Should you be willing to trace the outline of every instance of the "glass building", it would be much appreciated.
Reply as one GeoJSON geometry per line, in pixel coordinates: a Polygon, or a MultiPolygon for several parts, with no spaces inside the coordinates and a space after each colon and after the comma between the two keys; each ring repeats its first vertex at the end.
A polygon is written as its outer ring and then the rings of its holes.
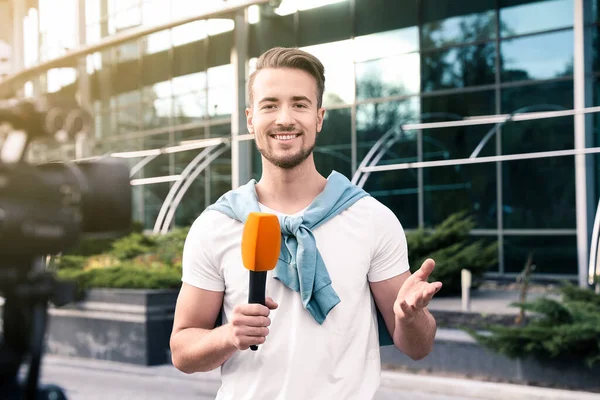
{"type": "Polygon", "coordinates": [[[595,155],[574,155],[573,149],[592,148],[598,143],[598,117],[595,113],[575,114],[570,110],[600,106],[597,0],[327,0],[240,1],[202,0],[13,0],[15,20],[25,28],[14,30],[13,44],[22,49],[21,71],[0,82],[0,98],[52,95],[78,98],[93,114],[93,134],[82,143],[69,145],[38,144],[29,155],[32,160],[70,159],[108,154],[128,159],[134,169],[134,216],[150,230],[191,224],[200,212],[226,191],[260,175],[260,157],[245,129],[246,80],[259,54],[274,46],[296,46],[317,55],[326,67],[326,120],[314,153],[318,169],[326,176],[333,168],[353,179],[395,212],[406,229],[431,228],[456,211],[467,210],[478,222],[471,236],[499,242],[499,263],[489,276],[513,276],[521,272],[529,252],[534,250],[538,276],[585,280],[598,193],[598,161],[595,155]],[[541,119],[520,118],[538,112],[554,112],[541,119]],[[552,157],[522,157],[535,152],[554,152],[552,157]],[[173,199],[177,207],[162,206],[173,199]]]}

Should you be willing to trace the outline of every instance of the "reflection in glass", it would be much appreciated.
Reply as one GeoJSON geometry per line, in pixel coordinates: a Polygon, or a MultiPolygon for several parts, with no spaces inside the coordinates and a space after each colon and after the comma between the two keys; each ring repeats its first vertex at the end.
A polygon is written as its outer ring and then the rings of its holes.
{"type": "Polygon", "coordinates": [[[423,91],[430,91],[490,84],[495,83],[495,73],[496,47],[494,42],[489,42],[484,44],[454,48],[440,51],[423,53],[422,74],[422,83],[423,91]]]}
{"type": "Polygon", "coordinates": [[[533,252],[533,263],[536,265],[535,274],[565,274],[576,275],[577,267],[577,243],[575,235],[565,236],[514,236],[504,236],[504,242],[505,272],[512,273],[521,273],[528,258],[529,254],[533,252]]]}
{"type": "Polygon", "coordinates": [[[501,50],[502,81],[508,81],[539,79],[550,79],[573,75],[574,38],[572,30],[563,31],[509,40],[502,42],[501,50]]]}
{"type": "Polygon", "coordinates": [[[226,151],[215,159],[206,170],[205,176],[208,176],[210,187],[210,196],[209,201],[212,205],[218,198],[231,189],[231,151],[226,151]]]}
{"type": "Polygon", "coordinates": [[[170,118],[172,115],[172,98],[166,98],[162,99],[156,99],[150,102],[146,101],[144,102],[142,110],[142,125],[143,129],[150,129],[166,127],[170,126],[170,118]]]}
{"type": "Polygon", "coordinates": [[[462,118],[470,116],[483,115],[490,115],[495,113],[495,94],[494,90],[484,90],[486,91],[469,92],[447,95],[425,96],[421,98],[421,109],[423,113],[448,113],[462,118]]]}
{"type": "Polygon", "coordinates": [[[514,87],[504,88],[501,93],[502,99],[502,113],[512,113],[524,107],[551,105],[569,109],[573,108],[573,80],[564,81],[514,87]]]}
{"type": "Polygon", "coordinates": [[[208,91],[208,113],[211,117],[231,115],[234,105],[234,72],[232,63],[207,69],[208,91]]]}
{"type": "Polygon", "coordinates": [[[144,228],[149,230],[153,229],[160,209],[171,187],[171,182],[163,182],[143,186],[144,219],[144,228]]]}
{"type": "Polygon", "coordinates": [[[359,63],[356,64],[356,84],[357,98],[362,99],[397,96],[404,96],[419,93],[420,60],[418,52],[410,54],[359,63]]]}
{"type": "Polygon", "coordinates": [[[195,92],[202,91],[206,90],[206,81],[207,81],[205,72],[199,72],[190,74],[176,77],[172,78],[173,95],[178,96],[176,95],[185,94],[191,92],[195,92]]]}
{"type": "MultiPolygon", "coordinates": [[[[465,210],[476,221],[476,228],[482,229],[492,229],[497,227],[496,166],[492,163],[476,165],[462,165],[458,166],[425,168],[423,172],[424,190],[424,221],[426,226],[433,226],[438,224],[454,213],[465,210]]],[[[439,143],[434,142],[430,137],[424,138],[425,155],[430,157],[436,153],[440,154],[439,143]]],[[[449,154],[450,159],[458,158],[454,154],[449,154]]],[[[440,160],[444,157],[435,157],[440,160]]]]}
{"type": "MultiPolygon", "coordinates": [[[[358,165],[360,163],[379,138],[387,133],[390,129],[402,124],[411,122],[418,122],[420,111],[418,98],[411,98],[405,100],[381,103],[361,104],[357,106],[356,116],[357,142],[357,147],[358,165]]],[[[390,153],[392,158],[397,158],[416,157],[416,144],[414,149],[406,144],[414,141],[414,132],[406,132],[406,137],[399,143],[406,143],[397,145],[404,148],[401,154],[390,153]]]]}
{"type": "Polygon", "coordinates": [[[142,54],[152,54],[167,50],[171,47],[171,32],[168,30],[164,31],[160,31],[146,36],[141,40],[142,46],[142,54]]]}
{"type": "Polygon", "coordinates": [[[419,50],[419,46],[418,27],[412,27],[356,37],[353,42],[354,50],[354,59],[358,62],[382,58],[413,52],[419,50]]]}
{"type": "Polygon", "coordinates": [[[397,171],[376,172],[371,174],[363,187],[372,196],[392,210],[398,218],[404,229],[416,229],[418,226],[418,187],[417,174],[416,170],[403,170],[397,171]]]}
{"type": "Polygon", "coordinates": [[[489,11],[484,13],[466,15],[449,18],[445,20],[426,23],[422,26],[421,34],[422,36],[422,47],[424,50],[434,48],[439,48],[492,39],[496,38],[495,37],[496,26],[495,11],[489,11]]]}
{"type": "Polygon", "coordinates": [[[193,22],[178,26],[173,28],[171,33],[172,37],[172,46],[178,46],[182,45],[203,39],[207,37],[207,32],[206,21],[193,21],[193,22]]]}
{"type": "Polygon", "coordinates": [[[503,198],[504,228],[509,229],[575,229],[575,207],[574,158],[570,156],[504,162],[502,166],[503,170],[503,198]]]}
{"type": "Polygon", "coordinates": [[[353,81],[354,77],[353,66],[352,40],[343,41],[306,47],[302,49],[318,57],[323,64],[325,69],[325,84],[324,105],[327,106],[352,103],[354,99],[353,81]]]}
{"type": "Polygon", "coordinates": [[[119,108],[116,112],[117,115],[118,131],[120,135],[122,134],[135,132],[139,131],[140,127],[140,104],[135,104],[124,108],[119,108]]]}
{"type": "Polygon", "coordinates": [[[192,93],[175,97],[173,100],[173,111],[175,118],[175,123],[179,124],[195,122],[198,122],[206,117],[206,96],[204,91],[199,93],[192,93]]]}
{"type": "Polygon", "coordinates": [[[565,150],[574,149],[574,123],[572,117],[558,117],[560,118],[543,119],[530,121],[508,122],[502,126],[502,154],[515,154],[544,151],[565,150]]]}
{"type": "MultiPolygon", "coordinates": [[[[500,9],[500,18],[502,29],[501,36],[505,37],[573,26],[574,15],[573,12],[573,6],[574,2],[571,0],[551,0],[547,1],[531,1],[527,3],[500,9]]],[[[500,0],[500,6],[503,7],[504,0],[500,0]]]]}
{"type": "Polygon", "coordinates": [[[314,157],[317,169],[323,176],[328,176],[333,169],[343,174],[347,177],[351,179],[352,169],[352,159],[351,140],[352,136],[351,127],[351,114],[350,109],[335,109],[326,112],[322,131],[318,134],[316,143],[317,145],[314,150],[314,157]]]}

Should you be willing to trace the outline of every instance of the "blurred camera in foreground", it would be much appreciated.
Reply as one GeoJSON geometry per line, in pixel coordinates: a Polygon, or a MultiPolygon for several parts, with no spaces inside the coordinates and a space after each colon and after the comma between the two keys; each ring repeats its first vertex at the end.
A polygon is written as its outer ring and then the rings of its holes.
{"type": "Polygon", "coordinates": [[[82,237],[89,235],[118,236],[128,232],[131,226],[131,191],[128,166],[122,161],[108,157],[75,162],[53,162],[36,165],[24,162],[29,144],[38,139],[62,142],[84,139],[90,124],[89,115],[72,104],[41,108],[33,104],[23,104],[0,110],[0,296],[4,301],[2,308],[2,331],[0,337],[0,399],[65,399],[65,394],[59,387],[50,385],[38,386],[40,364],[44,343],[48,302],[59,307],[74,300],[76,291],[74,285],[56,280],[51,272],[47,271],[42,260],[47,256],[60,253],[76,245],[82,237]],[[22,364],[28,364],[27,376],[22,384],[22,364]]]}

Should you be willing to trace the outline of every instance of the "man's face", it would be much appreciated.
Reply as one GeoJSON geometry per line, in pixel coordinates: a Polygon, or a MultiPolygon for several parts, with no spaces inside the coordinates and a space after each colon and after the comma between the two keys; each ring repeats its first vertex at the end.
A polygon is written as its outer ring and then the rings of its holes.
{"type": "Polygon", "coordinates": [[[325,110],[317,108],[317,88],[315,80],[310,74],[302,70],[286,68],[277,69],[267,68],[257,73],[252,87],[253,103],[246,111],[248,132],[255,135],[255,142],[258,149],[265,159],[275,166],[286,169],[292,169],[310,157],[315,144],[317,133],[321,131],[325,110]]]}

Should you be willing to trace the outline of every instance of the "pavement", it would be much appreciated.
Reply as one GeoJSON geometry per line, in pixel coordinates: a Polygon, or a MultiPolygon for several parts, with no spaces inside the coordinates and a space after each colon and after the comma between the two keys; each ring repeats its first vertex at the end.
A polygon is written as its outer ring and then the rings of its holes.
{"type": "MultiPolygon", "coordinates": [[[[41,381],[45,384],[52,383],[60,386],[65,390],[69,400],[159,400],[175,398],[181,400],[205,400],[214,399],[220,384],[220,375],[218,370],[190,375],[183,374],[170,365],[164,365],[153,367],[138,366],[113,362],[54,356],[45,356],[43,364],[41,381]]],[[[382,384],[374,400],[517,400],[600,400],[600,394],[533,387],[521,385],[485,382],[463,379],[422,375],[391,371],[382,371],[382,384]]]]}

